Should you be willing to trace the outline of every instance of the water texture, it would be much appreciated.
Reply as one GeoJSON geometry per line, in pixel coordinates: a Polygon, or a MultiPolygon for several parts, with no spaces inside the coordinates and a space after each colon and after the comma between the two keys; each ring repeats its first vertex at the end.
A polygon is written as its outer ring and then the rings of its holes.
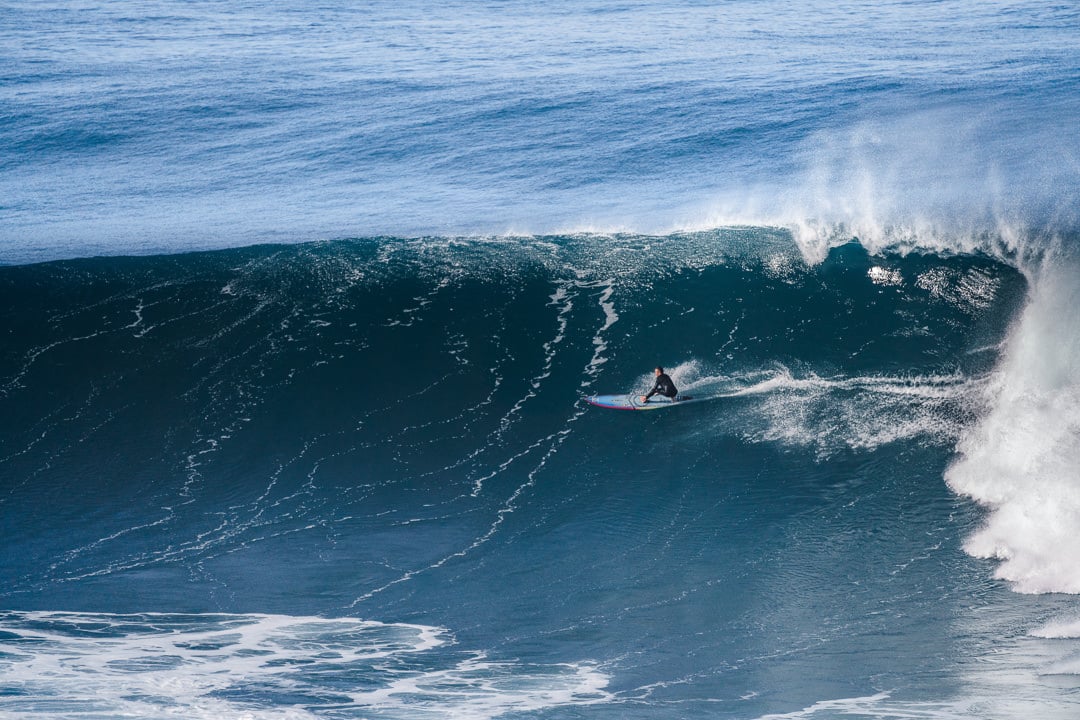
{"type": "Polygon", "coordinates": [[[15,718],[1075,718],[1080,710],[1080,224],[1077,219],[1080,89],[1079,10],[1055,3],[593,2],[295,3],[283,8],[243,2],[0,3],[0,716],[15,718]],[[649,413],[605,411],[582,402],[591,393],[642,392],[659,363],[700,403],[649,413]]]}

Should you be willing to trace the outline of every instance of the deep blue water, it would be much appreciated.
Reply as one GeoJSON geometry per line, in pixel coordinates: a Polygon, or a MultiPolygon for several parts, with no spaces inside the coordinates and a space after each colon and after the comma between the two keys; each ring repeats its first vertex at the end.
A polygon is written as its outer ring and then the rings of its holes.
{"type": "Polygon", "coordinates": [[[1080,178],[1080,10],[1066,3],[824,3],[571,3],[296,3],[285,9],[244,2],[0,3],[0,715],[15,718],[1075,718],[1080,711],[1080,233],[1076,209],[1080,178]],[[639,392],[659,362],[699,403],[648,414],[605,411],[581,402],[588,393],[639,392]]]}

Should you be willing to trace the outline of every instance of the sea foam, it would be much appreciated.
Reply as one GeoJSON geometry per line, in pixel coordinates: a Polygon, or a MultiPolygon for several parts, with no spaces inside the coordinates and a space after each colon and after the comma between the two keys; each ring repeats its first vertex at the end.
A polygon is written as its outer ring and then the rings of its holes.
{"type": "Polygon", "coordinates": [[[959,457],[945,474],[951,488],[985,505],[989,511],[985,526],[967,541],[966,550],[974,556],[1002,560],[996,576],[1012,582],[1017,591],[1028,593],[1061,592],[1080,593],[1080,425],[1080,274],[1072,261],[1049,257],[1032,272],[1030,298],[1007,341],[1000,365],[986,388],[989,411],[967,432],[958,445],[959,457]]]}
{"type": "Polygon", "coordinates": [[[128,614],[49,612],[9,612],[0,615],[0,714],[7,718],[94,717],[278,718],[300,720],[338,713],[374,718],[494,718],[509,712],[530,712],[565,704],[583,705],[606,700],[607,676],[587,662],[545,665],[494,661],[480,652],[461,651],[446,629],[414,624],[388,624],[353,619],[274,615],[128,614]]]}

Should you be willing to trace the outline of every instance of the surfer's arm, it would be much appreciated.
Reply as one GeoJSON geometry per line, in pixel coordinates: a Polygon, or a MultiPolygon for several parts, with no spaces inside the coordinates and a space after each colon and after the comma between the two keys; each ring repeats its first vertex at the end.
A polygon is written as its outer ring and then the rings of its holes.
{"type": "Polygon", "coordinates": [[[645,402],[654,395],[660,392],[660,385],[659,381],[657,381],[647,395],[642,396],[642,401],[645,402]]]}

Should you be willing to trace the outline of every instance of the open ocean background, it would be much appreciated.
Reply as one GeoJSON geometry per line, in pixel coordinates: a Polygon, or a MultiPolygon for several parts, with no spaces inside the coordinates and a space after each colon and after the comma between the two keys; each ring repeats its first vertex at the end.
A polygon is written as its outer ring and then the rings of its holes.
{"type": "Polygon", "coordinates": [[[1080,706],[1080,5],[1068,2],[614,2],[317,2],[0,2],[0,718],[537,719],[829,718],[1076,720],[1080,706]],[[618,413],[584,405],[584,394],[641,391],[660,362],[684,392],[716,399],[660,413],[618,413]]]}

